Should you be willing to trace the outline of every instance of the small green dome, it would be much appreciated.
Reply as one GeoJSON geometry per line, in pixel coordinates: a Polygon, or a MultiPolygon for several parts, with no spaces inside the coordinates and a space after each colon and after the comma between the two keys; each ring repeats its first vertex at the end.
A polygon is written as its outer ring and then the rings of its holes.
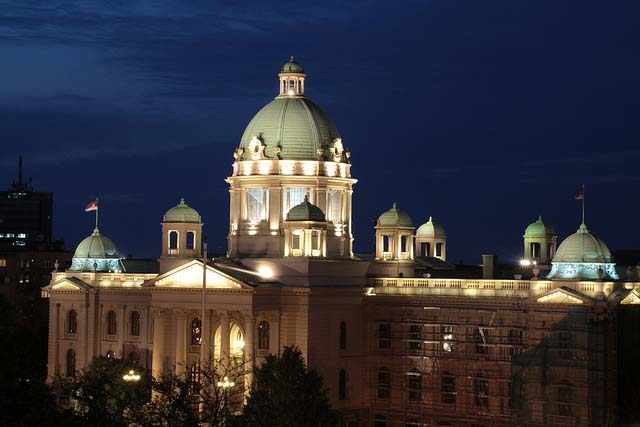
{"type": "Polygon", "coordinates": [[[440,225],[434,222],[430,216],[428,222],[421,225],[417,230],[416,235],[423,237],[429,237],[446,238],[446,234],[444,228],[440,225]]]}
{"type": "Polygon", "coordinates": [[[554,227],[550,225],[544,223],[541,216],[539,216],[538,220],[530,224],[525,230],[524,237],[543,237],[556,236],[556,233],[554,227]]]}
{"type": "Polygon", "coordinates": [[[83,258],[108,259],[112,258],[115,259],[120,258],[116,247],[112,240],[105,236],[101,235],[98,228],[96,227],[91,235],[81,241],[77,247],[73,257],[79,259],[83,258]]]}
{"type": "Polygon", "coordinates": [[[295,57],[291,56],[289,61],[282,66],[281,71],[283,73],[300,73],[300,74],[304,73],[304,69],[303,68],[300,64],[296,63],[294,58],[295,57]]]}
{"type": "Polygon", "coordinates": [[[287,214],[287,221],[308,221],[325,222],[325,216],[322,210],[318,207],[310,203],[306,195],[303,202],[291,208],[287,214]]]}
{"type": "Polygon", "coordinates": [[[394,201],[392,208],[388,211],[384,213],[378,218],[377,223],[377,227],[414,227],[414,223],[408,214],[401,210],[397,208],[397,205],[394,201]]]}
{"type": "Polygon", "coordinates": [[[340,138],[340,134],[334,124],[324,111],[316,104],[304,96],[279,96],[269,103],[258,112],[248,124],[241,139],[240,145],[243,150],[243,160],[249,160],[251,155],[250,144],[254,137],[259,138],[265,146],[264,155],[269,158],[275,158],[274,148],[279,147],[279,159],[312,160],[318,160],[318,149],[331,144],[336,138],[340,138]]]}
{"type": "Polygon", "coordinates": [[[552,262],[589,263],[608,263],[612,262],[611,252],[605,243],[600,239],[589,232],[585,224],[583,222],[577,232],[569,236],[560,244],[554,257],[552,262]]]}
{"type": "Polygon", "coordinates": [[[201,223],[201,217],[199,213],[194,209],[185,204],[184,199],[185,198],[181,198],[180,203],[176,206],[170,209],[165,213],[163,221],[166,222],[182,222],[201,223]]]}

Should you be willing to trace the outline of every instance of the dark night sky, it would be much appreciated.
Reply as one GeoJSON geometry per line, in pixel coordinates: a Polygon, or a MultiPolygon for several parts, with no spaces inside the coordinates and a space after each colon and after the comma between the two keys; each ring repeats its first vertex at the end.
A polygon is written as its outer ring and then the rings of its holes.
{"type": "Polygon", "coordinates": [[[447,229],[449,259],[479,262],[481,253],[494,253],[511,260],[520,255],[523,229],[541,213],[563,238],[577,229],[580,219],[579,204],[572,198],[581,182],[587,185],[587,225],[613,249],[640,248],[638,225],[640,74],[640,1],[472,0],[350,2],[247,1],[113,2],[0,0],[0,183],[7,186],[16,174],[17,155],[24,154],[26,171],[37,189],[55,192],[54,233],[72,247],[92,230],[93,216],[82,209],[97,194],[101,199],[101,229],[126,254],[155,258],[159,253],[161,215],[182,196],[203,215],[214,251],[224,251],[228,224],[228,193],[224,178],[231,172],[232,153],[253,114],[276,95],[278,70],[294,54],[308,71],[307,94],[332,117],[352,153],[353,175],[360,180],[354,194],[355,247],[358,252],[373,250],[371,220],[397,201],[419,225],[431,215],[447,229]]]}

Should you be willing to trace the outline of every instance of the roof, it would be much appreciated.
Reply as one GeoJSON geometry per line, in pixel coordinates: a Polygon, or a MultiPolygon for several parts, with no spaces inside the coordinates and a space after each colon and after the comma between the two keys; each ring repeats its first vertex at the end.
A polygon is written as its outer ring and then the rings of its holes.
{"type": "Polygon", "coordinates": [[[391,209],[381,215],[380,216],[377,221],[376,227],[414,227],[414,223],[408,214],[398,208],[396,203],[394,202],[391,209]]]}
{"type": "Polygon", "coordinates": [[[180,203],[176,206],[170,209],[165,213],[163,221],[166,222],[177,222],[200,223],[201,221],[201,217],[199,213],[194,209],[188,206],[185,202],[184,198],[180,198],[180,203]]]}
{"type": "Polygon", "coordinates": [[[130,258],[128,259],[123,259],[122,263],[124,267],[124,271],[128,273],[159,273],[159,264],[157,260],[153,259],[136,259],[130,258]]]}
{"type": "Polygon", "coordinates": [[[540,215],[537,220],[529,225],[525,230],[524,237],[547,237],[556,236],[556,232],[553,226],[544,223],[540,215]]]}
{"type": "Polygon", "coordinates": [[[304,68],[299,64],[295,61],[294,56],[291,56],[289,61],[282,66],[281,71],[283,73],[304,73],[304,68]]]}
{"type": "Polygon", "coordinates": [[[91,235],[82,240],[78,245],[75,251],[73,258],[78,258],[115,259],[119,258],[118,250],[112,240],[105,236],[101,235],[99,229],[96,227],[91,235]]]}
{"type": "Polygon", "coordinates": [[[553,262],[575,262],[598,263],[608,263],[612,262],[611,252],[605,243],[600,239],[589,232],[585,224],[582,223],[577,232],[566,238],[559,246],[553,259],[553,262]]]}
{"type": "Polygon", "coordinates": [[[287,214],[287,221],[310,221],[325,222],[325,216],[322,210],[318,207],[312,204],[308,201],[308,197],[306,194],[303,202],[291,208],[287,214]]]}
{"type": "Polygon", "coordinates": [[[250,143],[256,137],[265,145],[264,155],[268,158],[276,158],[274,148],[278,147],[279,151],[278,155],[279,159],[318,160],[318,150],[333,143],[340,135],[334,124],[323,110],[316,104],[304,96],[279,96],[262,108],[248,124],[241,139],[240,145],[243,150],[243,161],[250,158],[250,143]]]}
{"type": "Polygon", "coordinates": [[[440,225],[434,222],[433,221],[431,215],[428,221],[420,226],[415,234],[420,237],[433,237],[446,238],[446,233],[444,228],[440,225]]]}

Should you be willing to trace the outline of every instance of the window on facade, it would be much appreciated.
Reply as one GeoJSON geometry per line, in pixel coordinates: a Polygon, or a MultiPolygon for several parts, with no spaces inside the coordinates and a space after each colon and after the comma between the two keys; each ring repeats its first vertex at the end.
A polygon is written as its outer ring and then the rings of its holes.
{"type": "Polygon", "coordinates": [[[346,398],[346,373],[344,369],[341,369],[339,373],[339,400],[345,400],[346,398]]]}
{"type": "Polygon", "coordinates": [[[5,259],[0,259],[0,267],[6,267],[7,265],[7,260],[5,259]]]}
{"type": "Polygon", "coordinates": [[[479,406],[488,410],[489,406],[489,398],[488,400],[489,392],[489,380],[479,375],[474,380],[474,402],[475,406],[479,406]]]}
{"type": "Polygon", "coordinates": [[[443,325],[441,329],[442,329],[442,347],[443,351],[448,353],[453,351],[454,345],[454,325],[443,325]]]}
{"type": "Polygon", "coordinates": [[[422,398],[422,379],[420,371],[413,369],[406,373],[408,396],[409,401],[420,401],[422,398]]]}
{"type": "Polygon", "coordinates": [[[422,341],[421,326],[418,324],[409,324],[408,328],[409,350],[420,350],[422,347],[422,341]]]}
{"type": "Polygon", "coordinates": [[[431,256],[430,249],[430,243],[426,242],[421,242],[420,247],[422,257],[423,256],[431,256]]]}
{"type": "Polygon", "coordinates": [[[340,323],[339,330],[339,348],[342,349],[346,349],[347,347],[347,328],[346,321],[345,323],[344,321],[340,323]]]}
{"type": "Polygon", "coordinates": [[[172,250],[177,250],[178,248],[178,232],[176,231],[170,231],[169,234],[169,249],[172,250]]]}
{"type": "Polygon", "coordinates": [[[408,250],[408,236],[404,235],[400,237],[401,251],[402,252],[407,252],[408,250]]]}
{"type": "Polygon", "coordinates": [[[454,404],[456,401],[456,388],[455,377],[450,371],[444,371],[441,377],[441,402],[447,404],[454,404]]]}
{"type": "Polygon", "coordinates": [[[523,330],[519,329],[510,329],[509,332],[509,338],[508,336],[510,346],[509,351],[510,356],[515,356],[520,354],[522,349],[523,341],[523,330]]]}
{"type": "Polygon", "coordinates": [[[378,370],[377,387],[377,394],[378,398],[385,399],[390,398],[391,390],[391,371],[387,368],[383,367],[378,370]]]}
{"type": "Polygon", "coordinates": [[[195,363],[190,366],[189,371],[189,388],[192,394],[195,390],[195,385],[200,382],[200,367],[198,363],[195,363]]]}
{"type": "Polygon", "coordinates": [[[186,249],[189,250],[194,250],[195,248],[195,232],[193,231],[188,231],[186,235],[186,249]]]}
{"type": "Polygon", "coordinates": [[[304,201],[305,195],[309,195],[309,202],[313,204],[313,193],[306,188],[297,188],[288,188],[284,190],[283,199],[283,213],[285,218],[290,209],[304,201]]]}
{"type": "Polygon", "coordinates": [[[259,222],[266,219],[266,214],[267,194],[268,190],[261,188],[249,188],[247,191],[247,219],[251,222],[259,222]]]}
{"type": "Polygon", "coordinates": [[[419,418],[415,417],[408,417],[406,420],[405,427],[418,427],[420,426],[420,422],[419,418]]]}
{"type": "Polygon", "coordinates": [[[558,388],[558,415],[565,416],[573,416],[573,408],[571,404],[573,401],[573,394],[571,386],[568,384],[564,384],[558,388]]]}
{"type": "Polygon", "coordinates": [[[258,349],[268,350],[270,347],[270,327],[268,321],[261,321],[258,326],[258,349]]]}
{"type": "Polygon", "coordinates": [[[131,351],[128,356],[129,362],[133,365],[139,365],[140,361],[140,357],[138,352],[136,351],[131,351]]]}
{"type": "Polygon", "coordinates": [[[384,235],[383,234],[382,239],[383,252],[391,252],[390,248],[391,246],[391,240],[389,235],[384,235]]]}
{"type": "Polygon", "coordinates": [[[573,349],[575,346],[575,334],[568,332],[560,332],[557,336],[557,342],[560,349],[558,355],[559,358],[563,360],[574,360],[574,353],[573,349]]]}
{"type": "Polygon", "coordinates": [[[443,245],[441,242],[437,242],[435,248],[435,256],[438,257],[442,257],[442,251],[443,245]]]}
{"type": "Polygon", "coordinates": [[[536,242],[532,242],[534,243],[530,243],[530,246],[531,258],[538,259],[540,256],[540,243],[536,242]]]}
{"type": "Polygon", "coordinates": [[[201,339],[201,322],[198,318],[194,318],[192,321],[191,326],[191,345],[200,345],[201,339]]]}
{"type": "Polygon", "coordinates": [[[74,350],[70,348],[67,352],[66,357],[66,375],[67,377],[71,377],[75,376],[76,370],[76,355],[74,350]]]}
{"type": "Polygon", "coordinates": [[[479,354],[487,354],[489,349],[487,345],[488,343],[489,334],[488,329],[480,327],[476,327],[473,332],[473,337],[475,345],[475,352],[479,354]]]}
{"type": "Polygon", "coordinates": [[[139,312],[135,311],[133,311],[130,316],[130,335],[136,337],[140,335],[140,316],[139,312]]]}
{"type": "Polygon", "coordinates": [[[342,190],[330,189],[327,192],[327,220],[336,223],[342,222],[342,190]]]}
{"type": "Polygon", "coordinates": [[[68,312],[67,319],[67,331],[69,334],[73,334],[77,333],[77,326],[78,328],[77,319],[77,313],[75,310],[71,310],[68,312]]]}
{"type": "Polygon", "coordinates": [[[107,317],[107,335],[116,335],[117,333],[117,316],[115,311],[112,310],[108,312],[107,317]]]}
{"type": "Polygon", "coordinates": [[[302,231],[297,230],[293,232],[292,237],[292,250],[300,250],[302,249],[301,245],[302,237],[302,231]]]}
{"type": "Polygon", "coordinates": [[[381,349],[391,349],[391,324],[384,322],[379,324],[378,329],[378,347],[381,349]]]}

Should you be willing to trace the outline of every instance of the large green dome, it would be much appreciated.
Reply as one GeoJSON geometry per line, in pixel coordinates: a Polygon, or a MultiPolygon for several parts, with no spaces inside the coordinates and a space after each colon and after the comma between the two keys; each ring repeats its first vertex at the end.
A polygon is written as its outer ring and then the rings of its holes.
{"type": "Polygon", "coordinates": [[[556,234],[554,227],[550,225],[543,222],[541,216],[539,216],[538,220],[530,224],[525,230],[524,237],[544,237],[555,236],[556,234]]]}
{"type": "Polygon", "coordinates": [[[414,227],[414,223],[408,214],[398,208],[396,203],[394,203],[391,209],[381,215],[378,219],[376,225],[380,227],[414,227]]]}
{"type": "Polygon", "coordinates": [[[101,235],[98,228],[95,228],[92,234],[80,242],[75,251],[73,258],[107,259],[111,258],[115,259],[119,258],[118,250],[112,240],[105,236],[101,235]]]}
{"type": "Polygon", "coordinates": [[[181,198],[180,203],[176,206],[170,209],[165,213],[164,218],[164,222],[182,222],[201,223],[201,217],[199,213],[194,209],[185,204],[184,198],[181,198]]]}
{"type": "Polygon", "coordinates": [[[246,128],[242,137],[240,145],[243,150],[243,160],[250,160],[250,142],[255,137],[259,138],[265,146],[265,157],[270,158],[275,158],[274,147],[278,146],[280,150],[280,159],[318,160],[318,148],[330,145],[336,138],[340,138],[340,134],[331,120],[319,106],[304,96],[278,96],[255,115],[246,128]]]}

